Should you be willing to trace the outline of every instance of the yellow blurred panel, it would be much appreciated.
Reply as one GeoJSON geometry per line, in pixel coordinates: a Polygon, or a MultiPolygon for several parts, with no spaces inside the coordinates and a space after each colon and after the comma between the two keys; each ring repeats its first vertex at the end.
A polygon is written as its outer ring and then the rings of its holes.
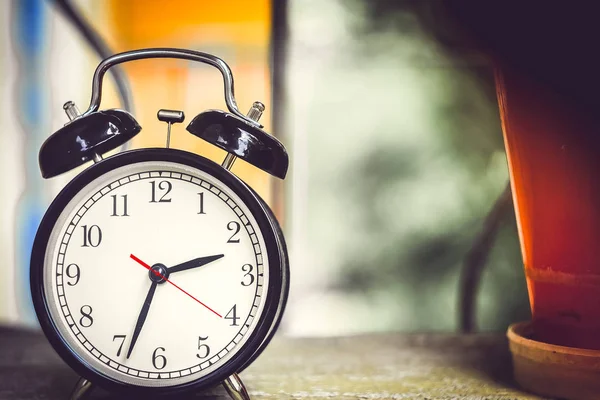
{"type": "MultiPolygon", "coordinates": [[[[236,98],[241,111],[246,112],[254,101],[259,100],[267,104],[267,111],[260,120],[269,132],[270,111],[269,48],[271,21],[270,0],[251,1],[134,0],[126,1],[110,0],[106,11],[112,24],[109,36],[112,45],[119,51],[148,47],[181,47],[211,53],[223,58],[230,66],[235,78],[236,98]]],[[[142,60],[124,66],[130,77],[137,118],[143,129],[134,142],[134,147],[161,147],[165,145],[167,126],[156,119],[156,111],[161,108],[180,109],[186,113],[186,122],[173,128],[172,147],[195,152],[220,163],[225,155],[223,151],[189,134],[184,128],[196,114],[211,108],[225,109],[222,78],[217,69],[206,65],[179,60],[142,60]]],[[[271,180],[267,174],[238,159],[232,171],[250,185],[270,204],[271,198],[271,180]]]]}
{"type": "MultiPolygon", "coordinates": [[[[119,37],[127,40],[123,44],[128,45],[147,46],[163,40],[167,37],[196,33],[199,24],[206,26],[214,25],[222,28],[219,36],[210,36],[204,40],[210,42],[217,40],[236,45],[244,44],[263,45],[268,45],[270,32],[270,0],[229,0],[225,1],[205,0],[110,0],[115,29],[119,37]]],[[[199,41],[203,40],[202,36],[198,35],[194,40],[199,41]]]]}

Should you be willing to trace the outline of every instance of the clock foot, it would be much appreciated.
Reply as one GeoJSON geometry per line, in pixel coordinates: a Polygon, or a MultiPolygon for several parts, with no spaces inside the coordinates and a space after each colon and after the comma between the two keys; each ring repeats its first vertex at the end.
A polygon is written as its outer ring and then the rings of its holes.
{"type": "Polygon", "coordinates": [[[86,398],[89,394],[93,388],[93,386],[91,382],[81,377],[76,384],[73,390],[71,395],[70,400],[81,400],[86,398]]]}
{"type": "Polygon", "coordinates": [[[223,385],[231,398],[234,400],[250,400],[250,397],[244,384],[238,374],[236,372],[230,376],[224,381],[223,380],[223,385]]]}

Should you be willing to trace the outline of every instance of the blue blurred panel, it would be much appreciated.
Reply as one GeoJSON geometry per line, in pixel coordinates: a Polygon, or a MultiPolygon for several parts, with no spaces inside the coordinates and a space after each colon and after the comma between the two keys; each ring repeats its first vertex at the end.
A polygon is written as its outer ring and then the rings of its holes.
{"type": "Polygon", "coordinates": [[[43,0],[17,0],[15,3],[15,16],[16,22],[14,32],[16,41],[18,42],[20,49],[25,56],[34,58],[42,52],[45,44],[44,36],[45,26],[44,22],[45,16],[45,5],[43,0]]]}
{"type": "Polygon", "coordinates": [[[47,19],[48,4],[42,0],[14,0],[13,5],[12,35],[19,66],[15,93],[17,108],[17,115],[21,128],[20,134],[24,144],[23,165],[15,166],[23,172],[19,174],[25,178],[25,186],[15,213],[15,249],[16,255],[15,288],[20,321],[29,324],[35,324],[36,321],[30,298],[29,281],[29,263],[32,246],[36,231],[46,206],[42,180],[37,163],[37,155],[40,145],[49,133],[48,128],[47,108],[49,103],[48,98],[47,60],[46,53],[48,46],[48,33],[47,19]]]}

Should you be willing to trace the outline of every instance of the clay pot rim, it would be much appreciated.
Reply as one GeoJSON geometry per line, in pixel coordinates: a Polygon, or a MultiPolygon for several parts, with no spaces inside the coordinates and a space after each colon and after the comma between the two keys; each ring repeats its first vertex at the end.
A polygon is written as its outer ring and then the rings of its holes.
{"type": "Polygon", "coordinates": [[[588,400],[597,399],[600,391],[600,351],[596,350],[572,348],[540,342],[532,339],[533,329],[531,322],[521,322],[510,326],[507,332],[512,354],[514,376],[518,384],[526,390],[543,396],[579,400],[588,400]]]}
{"type": "Polygon", "coordinates": [[[567,356],[572,359],[583,358],[592,358],[596,360],[600,360],[600,350],[583,349],[550,344],[531,339],[533,332],[533,327],[531,322],[527,321],[513,324],[509,326],[507,333],[512,353],[515,352],[522,356],[536,360],[548,357],[548,353],[555,356],[562,355],[567,356]]]}

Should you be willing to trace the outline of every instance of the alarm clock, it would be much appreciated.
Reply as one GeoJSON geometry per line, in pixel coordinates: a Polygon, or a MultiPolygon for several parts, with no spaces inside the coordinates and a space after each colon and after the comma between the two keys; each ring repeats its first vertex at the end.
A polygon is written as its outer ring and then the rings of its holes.
{"type": "Polygon", "coordinates": [[[231,68],[221,59],[209,54],[183,49],[157,48],[120,53],[102,61],[94,73],[90,106],[82,115],[71,101],[64,107],[70,122],[49,137],[40,149],[39,164],[43,178],[51,178],[85,164],[92,163],[63,188],[44,215],[34,241],[30,269],[32,299],[41,328],[56,352],[81,378],[73,390],[72,399],[81,399],[96,385],[107,390],[137,398],[159,395],[186,395],[223,383],[233,399],[250,398],[238,374],[264,350],[275,332],[282,316],[289,290],[289,268],[284,237],[274,214],[254,190],[229,171],[237,157],[283,180],[288,169],[288,156],[283,144],[262,130],[258,121],[265,107],[256,101],[246,116],[239,111],[235,99],[231,68]],[[175,110],[160,110],[157,117],[168,124],[166,148],[140,148],[103,158],[103,154],[126,143],[142,130],[132,114],[120,109],[100,110],[103,74],[112,66],[129,61],[149,58],[176,58],[205,63],[215,67],[223,74],[225,101],[229,111],[209,110],[198,114],[189,124],[186,131],[228,152],[221,165],[199,155],[169,147],[171,125],[185,121],[185,113],[175,110]]]}

